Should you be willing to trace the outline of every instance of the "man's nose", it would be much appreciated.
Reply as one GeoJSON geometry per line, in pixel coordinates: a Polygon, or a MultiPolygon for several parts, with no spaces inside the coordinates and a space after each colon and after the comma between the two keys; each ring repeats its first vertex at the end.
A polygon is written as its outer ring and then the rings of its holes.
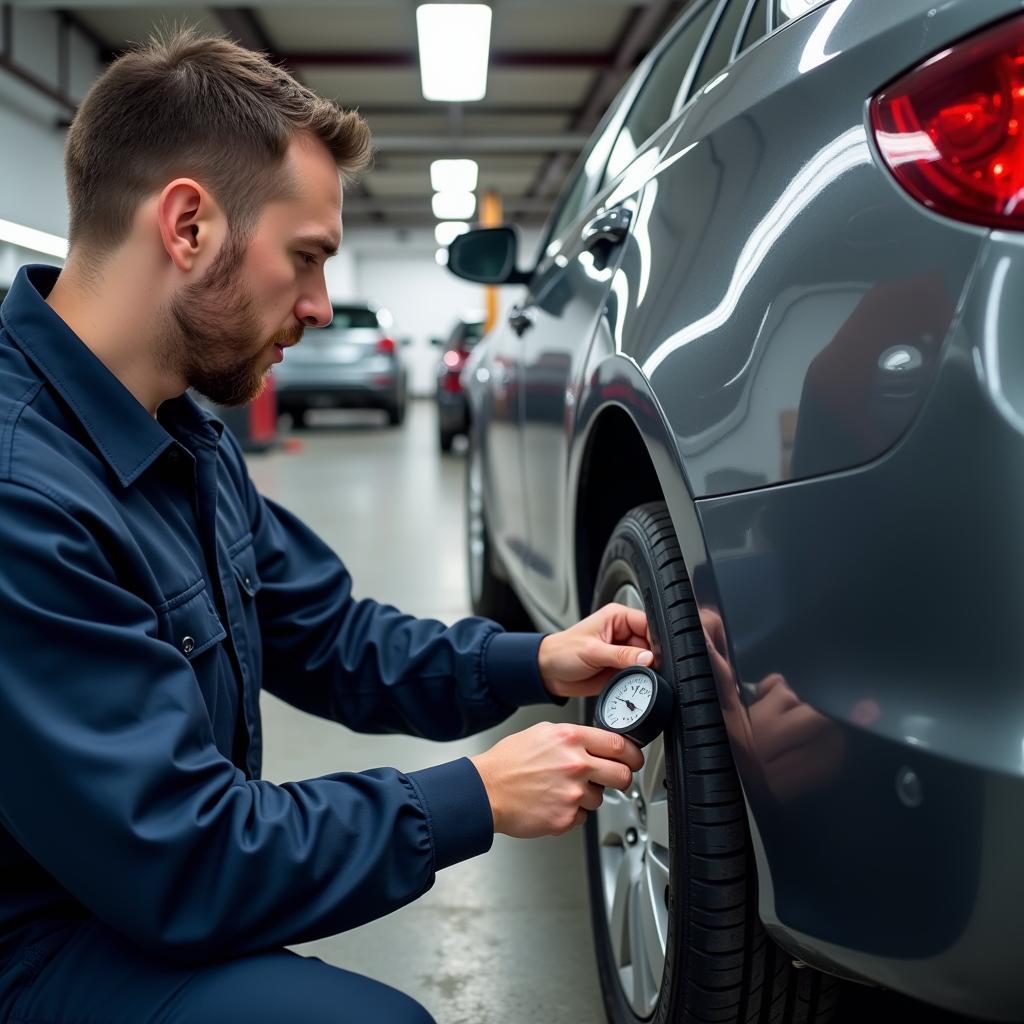
{"type": "Polygon", "coordinates": [[[330,324],[333,317],[333,309],[325,287],[323,290],[315,294],[310,294],[302,296],[296,306],[295,311],[296,318],[306,327],[325,327],[330,324]]]}

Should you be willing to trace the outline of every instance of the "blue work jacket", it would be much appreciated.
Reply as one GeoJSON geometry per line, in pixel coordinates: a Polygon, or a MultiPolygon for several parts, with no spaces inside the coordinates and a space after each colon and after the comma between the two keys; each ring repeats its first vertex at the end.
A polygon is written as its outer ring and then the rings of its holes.
{"type": "Polygon", "coordinates": [[[55,268],[33,266],[21,269],[0,311],[0,879],[0,975],[28,941],[38,944],[76,919],[96,917],[144,947],[176,960],[201,961],[314,939],[381,917],[425,893],[439,869],[488,850],[494,833],[489,803],[475,766],[465,758],[413,773],[382,767],[277,785],[261,780],[260,686],[299,708],[368,733],[404,733],[447,741],[496,725],[522,704],[550,701],[536,667],[540,634],[509,634],[488,619],[466,618],[449,627],[352,594],[352,580],[339,558],[295,516],[256,492],[232,435],[187,395],[164,403],[154,419],[44,301],[59,273],[55,268]]]}

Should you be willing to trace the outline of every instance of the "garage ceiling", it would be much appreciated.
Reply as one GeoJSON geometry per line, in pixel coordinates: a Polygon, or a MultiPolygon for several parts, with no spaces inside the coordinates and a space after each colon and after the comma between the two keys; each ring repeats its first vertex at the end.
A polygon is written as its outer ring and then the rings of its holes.
{"type": "Polygon", "coordinates": [[[491,188],[501,193],[506,218],[529,224],[543,221],[584,142],[627,77],[688,0],[494,0],[487,96],[481,102],[460,104],[429,102],[421,98],[414,0],[324,0],[295,5],[278,0],[239,6],[177,7],[141,2],[98,5],[80,0],[31,0],[31,6],[59,10],[111,59],[130,42],[145,38],[156,25],[189,22],[214,32],[224,32],[248,46],[268,52],[314,90],[364,114],[375,134],[376,164],[346,196],[346,222],[409,226],[431,223],[429,165],[434,158],[466,156],[477,160],[480,168],[478,195],[491,188]]]}

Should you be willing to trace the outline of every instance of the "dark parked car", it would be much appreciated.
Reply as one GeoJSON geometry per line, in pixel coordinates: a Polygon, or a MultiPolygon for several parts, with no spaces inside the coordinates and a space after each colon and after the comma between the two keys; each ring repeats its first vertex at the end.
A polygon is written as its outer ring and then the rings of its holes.
{"type": "Polygon", "coordinates": [[[437,368],[437,386],[436,390],[438,414],[439,442],[442,452],[450,452],[456,435],[466,435],[468,427],[468,410],[461,382],[461,373],[471,351],[484,334],[485,322],[483,316],[468,316],[458,319],[447,339],[434,339],[434,343],[445,349],[437,368]]]}
{"type": "Polygon", "coordinates": [[[307,410],[323,408],[378,408],[386,411],[390,424],[397,425],[403,421],[407,402],[407,373],[399,354],[397,343],[389,333],[392,325],[390,313],[370,304],[334,305],[333,321],[327,328],[306,331],[300,344],[287,350],[284,361],[276,366],[273,372],[279,411],[289,412],[297,426],[304,426],[307,410]]]}
{"type": "Polygon", "coordinates": [[[593,921],[603,994],[612,1021],[823,1022],[854,979],[991,1021],[1024,1020],[1024,628],[1024,340],[1024,17],[1018,0],[831,0],[787,21],[779,0],[695,0],[633,76],[593,136],[554,211],[537,265],[519,272],[513,229],[467,232],[450,246],[449,269],[472,281],[521,285],[512,314],[475,351],[465,372],[471,409],[467,530],[474,611],[513,619],[522,605],[538,628],[561,629],[611,599],[644,608],[677,703],[673,726],[649,747],[630,795],[610,791],[586,828],[593,921]]]}

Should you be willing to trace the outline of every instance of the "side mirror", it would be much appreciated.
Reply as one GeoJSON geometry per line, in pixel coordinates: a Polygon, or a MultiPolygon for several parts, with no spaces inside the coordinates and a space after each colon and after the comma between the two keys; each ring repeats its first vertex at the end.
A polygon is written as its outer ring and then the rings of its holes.
{"type": "Polygon", "coordinates": [[[493,285],[526,283],[530,276],[516,269],[518,252],[518,236],[512,227],[501,227],[472,230],[456,237],[448,248],[448,269],[457,276],[472,282],[493,285]]]}

